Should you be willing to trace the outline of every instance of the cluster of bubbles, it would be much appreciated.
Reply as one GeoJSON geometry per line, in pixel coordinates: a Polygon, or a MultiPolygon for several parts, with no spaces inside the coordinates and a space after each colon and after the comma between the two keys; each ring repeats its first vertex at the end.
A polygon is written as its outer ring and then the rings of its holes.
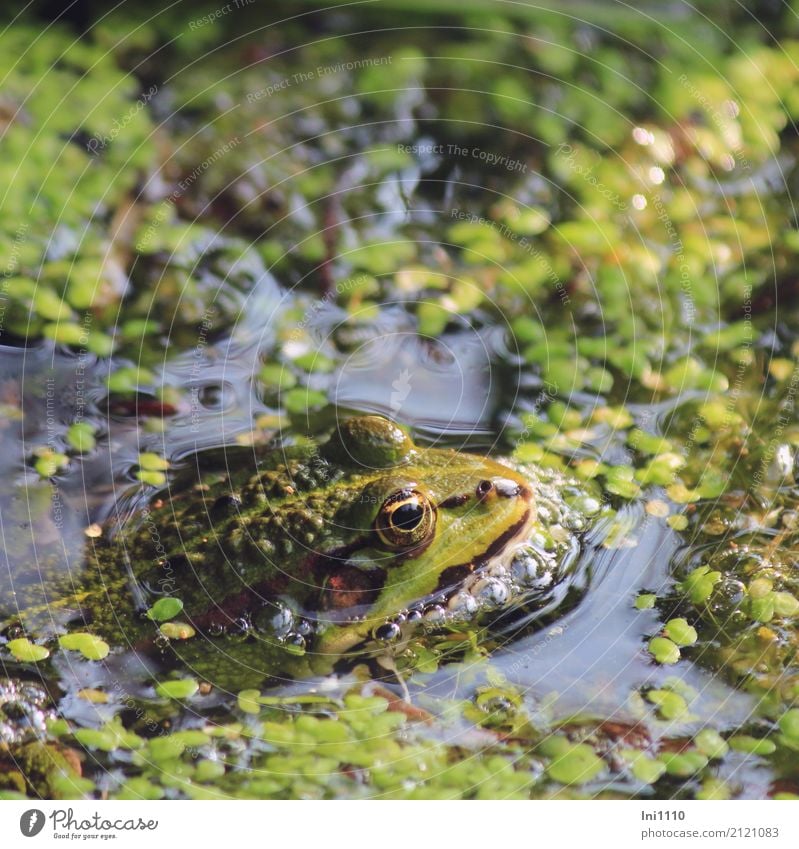
{"type": "Polygon", "coordinates": [[[252,616],[252,626],[265,638],[270,639],[279,644],[300,651],[304,651],[314,633],[314,626],[311,621],[298,615],[284,601],[275,600],[267,603],[252,616]]]}
{"type": "Polygon", "coordinates": [[[557,559],[534,543],[526,542],[511,550],[509,557],[487,563],[472,574],[451,593],[439,593],[398,613],[376,627],[372,633],[375,640],[386,643],[395,642],[417,630],[433,631],[478,620],[483,614],[503,608],[512,601],[523,596],[543,594],[559,580],[557,559]]]}
{"type": "MultiPolygon", "coordinates": [[[[534,540],[527,540],[485,564],[452,590],[438,593],[404,609],[375,627],[372,637],[382,643],[394,642],[418,629],[434,631],[446,626],[467,623],[490,611],[499,609],[516,599],[542,597],[564,577],[561,552],[534,540]]],[[[287,603],[280,600],[270,600],[236,627],[225,629],[226,636],[245,638],[255,632],[263,638],[284,646],[305,651],[315,632],[315,623],[297,614],[287,603]]]]}
{"type": "MultiPolygon", "coordinates": [[[[452,626],[465,625],[512,603],[543,603],[549,599],[552,589],[566,577],[579,549],[578,534],[589,526],[589,517],[601,510],[601,503],[575,486],[570,488],[562,474],[551,470],[525,471],[535,477],[536,518],[528,537],[482,565],[457,585],[420,600],[379,623],[372,631],[372,636],[378,643],[395,643],[419,631],[433,632],[452,626]]],[[[245,639],[254,636],[302,653],[309,647],[318,627],[313,620],[302,616],[285,601],[274,599],[228,626],[220,626],[211,636],[225,636],[231,639],[245,639]]]]}

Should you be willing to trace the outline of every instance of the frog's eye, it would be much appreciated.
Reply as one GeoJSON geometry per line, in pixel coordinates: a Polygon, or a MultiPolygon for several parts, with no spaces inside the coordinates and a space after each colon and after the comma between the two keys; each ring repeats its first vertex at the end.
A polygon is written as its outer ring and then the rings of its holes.
{"type": "Polygon", "coordinates": [[[404,489],[395,493],[384,501],[375,520],[374,527],[379,538],[386,547],[393,549],[402,549],[414,547],[426,543],[434,534],[436,522],[436,511],[434,506],[424,494],[414,489],[404,489]]]}

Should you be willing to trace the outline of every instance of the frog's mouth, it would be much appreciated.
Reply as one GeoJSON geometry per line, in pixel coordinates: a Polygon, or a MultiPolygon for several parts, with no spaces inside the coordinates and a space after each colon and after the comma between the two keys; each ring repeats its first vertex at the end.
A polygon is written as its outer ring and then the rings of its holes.
{"type": "Polygon", "coordinates": [[[481,571],[497,559],[502,559],[501,555],[515,544],[529,537],[535,518],[535,513],[532,507],[528,507],[520,519],[513,525],[504,531],[485,551],[482,555],[469,562],[450,566],[442,572],[435,593],[446,593],[448,589],[456,593],[466,581],[474,574],[481,571]]]}

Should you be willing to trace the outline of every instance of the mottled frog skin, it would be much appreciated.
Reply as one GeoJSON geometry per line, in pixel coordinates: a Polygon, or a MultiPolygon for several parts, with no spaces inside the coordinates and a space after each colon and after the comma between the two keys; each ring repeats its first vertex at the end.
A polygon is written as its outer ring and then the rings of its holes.
{"type": "Polygon", "coordinates": [[[341,657],[384,652],[416,633],[453,626],[505,605],[534,585],[544,585],[560,578],[565,555],[574,550],[586,516],[565,504],[564,495],[578,490],[556,475],[524,470],[484,457],[445,449],[416,447],[401,428],[380,416],[357,416],[341,422],[328,442],[270,449],[240,448],[200,455],[121,530],[90,540],[86,567],[77,587],[70,575],[69,592],[45,607],[28,609],[18,620],[31,638],[88,629],[116,647],[172,654],[209,678],[260,680],[269,677],[330,670],[341,657]],[[181,599],[183,608],[170,631],[144,617],[144,611],[163,596],[181,599]]]}

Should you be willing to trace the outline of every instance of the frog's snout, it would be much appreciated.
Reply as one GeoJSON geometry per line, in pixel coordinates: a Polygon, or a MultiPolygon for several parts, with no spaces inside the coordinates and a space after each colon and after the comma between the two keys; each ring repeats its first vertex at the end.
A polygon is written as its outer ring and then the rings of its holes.
{"type": "Polygon", "coordinates": [[[495,481],[494,486],[499,496],[507,498],[516,497],[525,497],[529,500],[531,493],[530,488],[512,480],[503,478],[495,481]]]}
{"type": "Polygon", "coordinates": [[[528,501],[533,497],[530,488],[516,481],[506,478],[497,478],[493,479],[483,479],[477,485],[475,494],[479,502],[484,502],[493,498],[510,498],[521,497],[528,501]]]}

